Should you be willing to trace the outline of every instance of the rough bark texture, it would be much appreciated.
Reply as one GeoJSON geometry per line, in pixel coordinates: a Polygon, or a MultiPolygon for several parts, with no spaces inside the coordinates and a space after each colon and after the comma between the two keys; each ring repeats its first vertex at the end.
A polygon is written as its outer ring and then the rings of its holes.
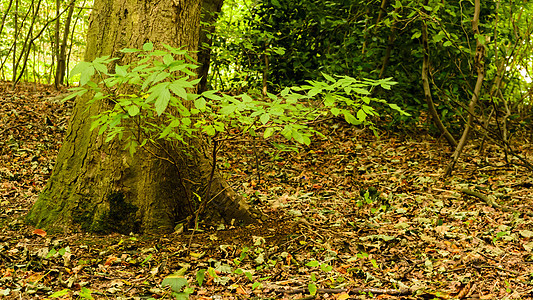
{"type": "MultiPolygon", "coordinates": [[[[170,148],[163,150],[152,148],[151,152],[159,156],[168,156],[171,160],[163,160],[143,150],[131,157],[117,141],[103,144],[103,138],[97,134],[97,130],[90,131],[91,116],[108,107],[109,103],[97,103],[87,108],[87,98],[77,98],[68,131],[49,182],[28,215],[27,220],[38,227],[50,230],[67,230],[77,227],[87,231],[106,232],[170,232],[178,222],[193,214],[194,206],[189,202],[193,193],[205,193],[211,168],[210,162],[204,154],[189,148],[180,151],[170,148]]],[[[201,0],[148,1],[138,0],[96,0],[90,22],[85,59],[89,61],[104,55],[120,57],[124,63],[132,58],[117,51],[123,48],[141,48],[144,43],[153,42],[156,46],[164,43],[194,51],[198,49],[200,22],[201,0]]],[[[247,206],[228,186],[217,173],[209,193],[216,198],[211,200],[211,209],[206,212],[210,218],[253,222],[247,206]]]]}

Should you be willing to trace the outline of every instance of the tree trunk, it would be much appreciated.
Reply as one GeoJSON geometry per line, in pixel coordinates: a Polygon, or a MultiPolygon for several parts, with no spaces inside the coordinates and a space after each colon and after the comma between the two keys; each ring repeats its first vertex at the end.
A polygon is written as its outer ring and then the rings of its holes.
{"type": "MultiPolygon", "coordinates": [[[[54,85],[57,90],[63,83],[66,71],[66,51],[70,29],[70,25],[72,20],[74,9],[75,0],[70,2],[67,17],[65,21],[65,25],[61,42],[60,43],[59,38],[56,39],[57,43],[58,52],[57,57],[57,64],[54,85]]],[[[59,37],[59,28],[57,28],[57,34],[59,37]]]]}
{"type": "MultiPolygon", "coordinates": [[[[54,231],[80,228],[87,231],[128,233],[133,232],[169,232],[179,223],[194,214],[193,194],[199,195],[203,201],[210,201],[205,216],[213,221],[224,220],[228,222],[234,220],[248,223],[254,220],[247,206],[216,172],[210,187],[211,164],[207,153],[199,153],[200,147],[182,148],[181,153],[174,148],[139,150],[133,157],[123,150],[124,146],[117,141],[105,143],[97,130],[90,131],[91,115],[108,108],[110,104],[99,102],[88,107],[87,98],[81,97],[76,100],[69,128],[52,174],[45,188],[27,216],[28,221],[38,227],[54,231]],[[204,199],[206,193],[213,195],[213,199],[204,199]]],[[[121,48],[142,48],[143,43],[152,42],[157,46],[163,43],[176,47],[184,46],[186,50],[194,51],[198,50],[200,24],[201,0],[154,1],[144,0],[96,0],[90,21],[85,59],[89,61],[104,55],[121,58],[120,64],[131,61],[131,57],[118,52],[121,48]]]]}
{"type": "Polygon", "coordinates": [[[198,76],[202,78],[198,86],[199,91],[203,91],[207,90],[207,80],[210,62],[212,39],[212,35],[215,30],[214,24],[221,10],[223,2],[222,0],[202,0],[202,21],[200,34],[199,45],[198,61],[200,65],[198,72],[198,76]]]}

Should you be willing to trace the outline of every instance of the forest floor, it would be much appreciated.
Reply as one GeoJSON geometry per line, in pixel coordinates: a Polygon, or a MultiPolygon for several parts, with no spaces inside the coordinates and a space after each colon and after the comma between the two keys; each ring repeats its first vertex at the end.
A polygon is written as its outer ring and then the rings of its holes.
{"type": "MultiPolygon", "coordinates": [[[[66,129],[72,103],[58,101],[58,93],[48,87],[28,85],[13,92],[3,88],[0,96],[0,297],[11,299],[188,299],[183,290],[193,299],[533,299],[533,181],[530,171],[505,163],[501,149],[475,139],[467,147],[452,176],[445,179],[441,176],[451,153],[443,140],[424,134],[402,135],[382,131],[378,139],[369,131],[342,125],[327,124],[321,129],[327,137],[297,151],[284,151],[262,141],[255,145],[227,144],[219,160],[222,171],[239,192],[268,216],[263,223],[246,227],[222,226],[202,228],[193,235],[189,232],[159,236],[114,234],[102,236],[92,234],[52,235],[24,223],[23,219],[49,177],[66,129]],[[183,293],[172,295],[172,288],[183,293]]],[[[533,158],[532,136],[521,136],[517,148],[521,156],[533,158]]]]}

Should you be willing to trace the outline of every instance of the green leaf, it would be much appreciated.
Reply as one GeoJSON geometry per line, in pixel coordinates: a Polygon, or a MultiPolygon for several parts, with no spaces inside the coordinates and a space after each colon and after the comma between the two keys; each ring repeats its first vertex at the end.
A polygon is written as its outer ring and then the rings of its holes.
{"type": "Polygon", "coordinates": [[[204,111],[206,107],[206,102],[204,98],[202,96],[194,101],[194,104],[197,109],[201,111],[204,111]]]}
{"type": "Polygon", "coordinates": [[[237,107],[236,105],[231,104],[229,105],[222,106],[222,108],[220,110],[220,114],[228,116],[234,113],[237,107]]]}
{"type": "Polygon", "coordinates": [[[333,267],[329,265],[324,263],[325,264],[321,264],[320,267],[322,271],[327,272],[328,272],[332,271],[333,267]]]}
{"type": "Polygon", "coordinates": [[[143,46],[143,50],[145,51],[149,51],[153,50],[153,46],[154,47],[152,42],[147,42],[149,43],[145,43],[143,46]]]}
{"type": "Polygon", "coordinates": [[[138,106],[134,105],[130,105],[132,106],[129,106],[127,111],[130,116],[133,117],[139,114],[140,110],[138,106]]]}
{"type": "Polygon", "coordinates": [[[309,283],[308,286],[308,288],[310,295],[314,296],[315,295],[317,291],[317,287],[316,284],[312,283],[309,283]]]}
{"type": "Polygon", "coordinates": [[[261,282],[254,282],[252,285],[252,290],[254,290],[262,285],[261,282]]]}
{"type": "Polygon", "coordinates": [[[353,116],[350,112],[346,111],[344,113],[345,120],[349,123],[353,125],[360,125],[361,123],[358,119],[353,116]]]}
{"type": "Polygon", "coordinates": [[[304,136],[297,130],[293,130],[292,132],[292,136],[296,142],[301,143],[299,144],[304,144],[305,140],[304,142],[304,136]]]}
{"type": "Polygon", "coordinates": [[[442,31],[437,34],[438,35],[433,36],[433,42],[437,43],[441,41],[444,37],[445,39],[445,35],[442,31]]]}
{"type": "Polygon", "coordinates": [[[173,274],[168,276],[164,279],[163,280],[161,284],[162,287],[170,286],[171,290],[176,293],[181,291],[181,289],[187,285],[187,281],[184,277],[176,275],[177,274],[173,274]]]}
{"type": "Polygon", "coordinates": [[[304,144],[308,146],[311,144],[311,140],[308,136],[304,136],[303,139],[303,144],[304,144]]]}
{"type": "Polygon", "coordinates": [[[182,124],[186,126],[189,126],[192,122],[193,121],[189,118],[182,118],[181,121],[182,124]]]}
{"type": "Polygon", "coordinates": [[[365,120],[367,116],[367,113],[362,109],[360,109],[357,113],[357,119],[361,122],[365,120]]]}
{"type": "Polygon", "coordinates": [[[153,83],[156,83],[161,81],[169,77],[170,75],[170,74],[166,72],[162,72],[158,74],[157,75],[153,81],[153,83]]]}
{"type": "Polygon", "coordinates": [[[187,99],[187,93],[180,81],[176,80],[177,81],[173,81],[169,86],[169,87],[175,95],[176,95],[182,98],[183,99],[187,99]]]}
{"type": "Polygon", "coordinates": [[[359,94],[364,95],[368,95],[371,93],[367,90],[362,88],[354,88],[353,91],[359,94]]]}
{"type": "Polygon", "coordinates": [[[313,88],[308,92],[308,96],[310,97],[313,97],[322,92],[322,88],[316,87],[317,88],[313,88]]]}
{"type": "Polygon", "coordinates": [[[332,77],[324,73],[322,73],[322,74],[326,80],[333,82],[336,82],[336,80],[332,77]]]}
{"type": "Polygon", "coordinates": [[[91,78],[94,74],[95,72],[94,68],[91,64],[91,66],[85,69],[80,75],[80,86],[86,85],[89,81],[90,83],[91,78]]]}
{"type": "Polygon", "coordinates": [[[260,120],[263,125],[265,125],[269,122],[270,118],[270,115],[267,113],[265,113],[261,115],[260,120]]]}
{"type": "Polygon", "coordinates": [[[245,94],[241,94],[240,96],[244,103],[245,102],[252,102],[253,100],[249,95],[245,94]]]}
{"type": "Polygon", "coordinates": [[[80,293],[79,292],[80,297],[84,298],[85,299],[92,300],[94,299],[91,294],[92,294],[92,291],[89,289],[85,287],[82,287],[80,293]]]}
{"type": "Polygon", "coordinates": [[[210,136],[214,136],[216,133],[216,131],[214,127],[215,126],[209,125],[203,128],[204,133],[205,132],[210,136]]]}
{"type": "Polygon", "coordinates": [[[196,280],[199,286],[202,286],[203,282],[205,278],[205,275],[206,269],[201,269],[197,271],[196,276],[196,280]]]}
{"type": "Polygon", "coordinates": [[[125,77],[128,75],[128,71],[129,65],[120,66],[121,65],[117,65],[119,64],[115,65],[115,73],[120,76],[125,77]]]}
{"type": "Polygon", "coordinates": [[[45,257],[47,259],[55,255],[57,252],[53,247],[47,254],[45,257]]]}
{"type": "Polygon", "coordinates": [[[49,296],[53,298],[58,298],[65,295],[69,293],[71,291],[68,289],[64,289],[60,291],[58,291],[56,292],[51,295],[49,296]]]}
{"type": "Polygon", "coordinates": [[[155,107],[156,113],[157,113],[159,117],[166,109],[168,105],[170,98],[170,92],[168,88],[166,88],[161,90],[155,102],[155,107]]]}
{"type": "Polygon", "coordinates": [[[341,112],[341,110],[340,109],[336,107],[332,107],[330,111],[331,111],[331,112],[334,116],[338,116],[341,112]]]}
{"type": "Polygon", "coordinates": [[[316,267],[320,265],[320,263],[318,261],[314,260],[312,261],[308,261],[310,262],[306,263],[306,266],[312,267],[316,267]]]}
{"type": "Polygon", "coordinates": [[[378,268],[378,265],[375,259],[372,259],[370,260],[374,268],[378,268]]]}
{"type": "Polygon", "coordinates": [[[289,125],[285,125],[285,126],[281,132],[282,135],[288,140],[290,140],[292,138],[292,134],[293,128],[289,125]]]}
{"type": "Polygon", "coordinates": [[[167,137],[172,130],[174,128],[170,125],[169,125],[167,126],[166,126],[160,134],[160,138],[164,138],[167,137]]]}
{"type": "Polygon", "coordinates": [[[210,90],[202,93],[202,96],[209,99],[217,101],[222,100],[222,97],[219,96],[214,93],[218,92],[214,90],[210,90]]]}
{"type": "Polygon", "coordinates": [[[96,63],[96,59],[93,63],[94,69],[104,74],[108,74],[107,66],[105,64],[101,63],[96,63]]]}
{"type": "Polygon", "coordinates": [[[168,54],[164,56],[163,59],[164,64],[169,65],[173,62],[175,61],[173,56],[170,54],[168,54]]]}
{"type": "Polygon", "coordinates": [[[420,31],[416,31],[411,37],[411,39],[416,39],[420,37],[421,36],[421,32],[420,31]]]}
{"type": "Polygon", "coordinates": [[[249,279],[248,280],[252,281],[253,280],[253,276],[252,276],[251,272],[247,271],[244,272],[245,276],[249,279]]]}
{"type": "MultiPolygon", "coordinates": [[[[64,102],[66,101],[82,95],[88,92],[88,90],[84,88],[78,88],[81,89],[77,91],[70,94],[66,97],[62,99],[62,102],[64,102]]],[[[75,89],[70,89],[73,90],[75,89]]]]}
{"type": "Polygon", "coordinates": [[[75,76],[73,75],[81,74],[87,71],[88,69],[93,68],[92,63],[83,61],[82,61],[77,64],[77,65],[73,67],[70,73],[70,77],[75,76]]]}
{"type": "Polygon", "coordinates": [[[273,134],[275,131],[275,129],[271,127],[269,127],[264,131],[263,138],[265,138],[266,139],[273,135],[273,134]]]}
{"type": "Polygon", "coordinates": [[[329,93],[325,95],[324,100],[324,104],[326,107],[330,107],[335,105],[335,100],[332,94],[329,93]]]}

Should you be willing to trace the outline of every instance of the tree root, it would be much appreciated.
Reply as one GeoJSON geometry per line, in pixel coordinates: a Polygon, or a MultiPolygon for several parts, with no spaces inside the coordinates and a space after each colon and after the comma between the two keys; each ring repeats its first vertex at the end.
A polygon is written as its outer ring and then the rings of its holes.
{"type": "MultiPolygon", "coordinates": [[[[317,294],[321,294],[326,293],[333,294],[346,293],[353,294],[368,293],[377,294],[396,295],[394,296],[408,295],[412,294],[415,290],[407,289],[382,289],[374,288],[354,289],[332,288],[318,288],[316,292],[317,294]]],[[[274,291],[277,293],[294,294],[309,293],[309,290],[306,288],[298,288],[294,289],[278,289],[274,291]]]]}
{"type": "Polygon", "coordinates": [[[460,191],[465,194],[473,196],[478,198],[482,200],[488,205],[496,209],[498,209],[505,212],[509,212],[515,214],[524,214],[529,216],[533,216],[533,212],[525,212],[519,211],[515,209],[500,205],[494,201],[494,197],[488,196],[479,192],[471,190],[467,188],[462,188],[460,191]]]}

